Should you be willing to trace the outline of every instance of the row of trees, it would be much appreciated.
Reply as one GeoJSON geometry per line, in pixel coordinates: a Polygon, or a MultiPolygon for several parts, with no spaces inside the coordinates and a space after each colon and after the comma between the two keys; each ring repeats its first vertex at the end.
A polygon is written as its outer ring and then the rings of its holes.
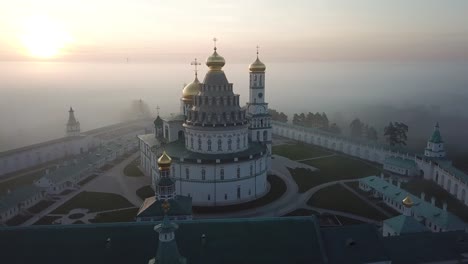
{"type": "Polygon", "coordinates": [[[352,137],[357,138],[361,138],[369,140],[376,141],[378,140],[378,135],[377,131],[374,127],[364,123],[358,118],[355,118],[350,124],[350,133],[352,137]]]}
{"type": "MultiPolygon", "coordinates": [[[[331,123],[325,113],[309,113],[294,114],[292,122],[295,125],[317,128],[329,132],[337,134],[343,133],[336,123],[331,123]]],[[[388,144],[392,146],[399,146],[406,145],[408,128],[406,124],[399,122],[390,122],[389,125],[384,128],[384,136],[388,144]]],[[[350,124],[350,133],[352,137],[376,141],[378,140],[378,133],[375,127],[369,125],[363,122],[358,118],[355,118],[350,124]]],[[[279,112],[273,109],[268,109],[271,115],[273,120],[288,123],[288,116],[282,112],[279,112]]]]}
{"type": "Polygon", "coordinates": [[[271,114],[272,120],[278,121],[280,122],[287,123],[288,119],[288,116],[282,112],[279,112],[274,109],[269,109],[269,113],[271,114]]]}
{"type": "Polygon", "coordinates": [[[312,113],[310,112],[306,114],[305,113],[295,114],[294,113],[292,124],[307,127],[311,127],[320,129],[329,132],[337,134],[341,134],[341,130],[336,123],[330,123],[329,119],[325,113],[312,113]]]}

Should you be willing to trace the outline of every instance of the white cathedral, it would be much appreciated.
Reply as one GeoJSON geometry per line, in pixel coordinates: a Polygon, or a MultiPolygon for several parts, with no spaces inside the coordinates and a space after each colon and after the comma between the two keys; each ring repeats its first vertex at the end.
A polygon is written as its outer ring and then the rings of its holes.
{"type": "MultiPolygon", "coordinates": [[[[194,82],[185,86],[182,92],[180,113],[164,118],[158,116],[154,122],[155,126],[154,134],[139,135],[141,166],[147,176],[151,176],[154,188],[160,176],[158,169],[157,160],[164,150],[172,159],[170,175],[176,182],[176,194],[191,197],[193,206],[217,206],[243,203],[257,199],[266,194],[269,188],[267,182],[267,173],[270,169],[272,131],[271,118],[265,98],[265,65],[258,58],[249,67],[250,74],[249,101],[245,107],[240,107],[239,94],[234,93],[233,84],[229,82],[222,68],[225,64],[224,58],[218,54],[215,45],[213,54],[207,58],[206,63],[209,69],[202,83],[198,80],[196,72],[194,82]]],[[[195,59],[195,71],[198,64],[195,59]]]]}

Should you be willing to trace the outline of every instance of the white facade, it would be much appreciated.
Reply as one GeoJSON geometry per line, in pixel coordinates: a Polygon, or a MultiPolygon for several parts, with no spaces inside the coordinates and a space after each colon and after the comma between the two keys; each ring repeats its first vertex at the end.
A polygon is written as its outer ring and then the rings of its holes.
{"type": "Polygon", "coordinates": [[[378,163],[383,165],[386,158],[391,157],[398,157],[404,159],[410,159],[416,161],[416,174],[428,180],[434,181],[463,203],[468,206],[468,176],[450,165],[450,161],[426,158],[421,156],[404,153],[395,152],[388,148],[372,144],[363,144],[344,137],[328,133],[315,129],[311,129],[273,121],[273,133],[280,136],[307,143],[316,145],[336,151],[339,151],[351,156],[378,163]]]}

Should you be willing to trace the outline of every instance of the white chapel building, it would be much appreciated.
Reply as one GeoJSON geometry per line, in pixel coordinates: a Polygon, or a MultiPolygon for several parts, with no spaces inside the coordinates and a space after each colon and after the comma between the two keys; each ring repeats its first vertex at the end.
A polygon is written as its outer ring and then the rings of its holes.
{"type": "Polygon", "coordinates": [[[193,82],[184,87],[182,92],[180,113],[164,118],[159,117],[154,121],[155,129],[153,134],[140,135],[141,167],[146,175],[151,176],[154,185],[160,177],[156,160],[165,151],[172,157],[171,174],[176,183],[176,194],[191,197],[193,206],[216,206],[242,203],[254,200],[266,194],[268,190],[267,173],[270,169],[272,131],[271,126],[271,117],[268,111],[268,105],[265,101],[265,65],[258,58],[249,67],[250,74],[249,101],[245,107],[240,107],[239,94],[234,93],[233,84],[229,82],[222,68],[225,64],[224,58],[218,54],[215,46],[213,54],[206,59],[208,70],[202,83],[198,81],[197,73],[193,82]]]}

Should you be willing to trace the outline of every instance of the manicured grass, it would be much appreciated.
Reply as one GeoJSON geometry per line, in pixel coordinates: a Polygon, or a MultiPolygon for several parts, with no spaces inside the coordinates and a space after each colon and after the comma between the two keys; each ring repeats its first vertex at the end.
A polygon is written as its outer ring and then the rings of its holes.
{"type": "Polygon", "coordinates": [[[422,192],[424,192],[427,201],[430,201],[431,197],[436,197],[436,206],[441,207],[446,201],[448,210],[456,215],[466,222],[468,222],[468,210],[466,206],[462,202],[458,200],[453,196],[449,194],[446,190],[432,181],[423,179],[413,179],[409,181],[401,184],[401,187],[414,195],[419,197],[422,192]]]}
{"type": "Polygon", "coordinates": [[[193,206],[192,209],[194,213],[199,214],[220,213],[237,211],[246,210],[265,205],[270,203],[281,197],[285,193],[286,189],[286,185],[280,177],[273,175],[268,175],[267,179],[269,182],[271,187],[268,193],[262,197],[256,200],[249,202],[241,204],[235,205],[219,206],[213,207],[201,207],[193,206]]]}
{"type": "Polygon", "coordinates": [[[154,191],[151,187],[152,186],[148,185],[140,188],[136,191],[137,196],[143,200],[150,197],[155,196],[155,192],[154,191]]]}
{"type": "Polygon", "coordinates": [[[84,191],[75,196],[52,212],[51,214],[67,214],[70,210],[79,208],[88,209],[92,212],[111,210],[116,209],[130,207],[135,206],[122,196],[116,194],[110,193],[88,192],[84,191]]]}
{"type": "Polygon", "coordinates": [[[24,223],[26,221],[31,218],[32,218],[32,215],[16,215],[16,216],[6,221],[6,225],[11,226],[17,226],[24,223]]]}
{"type": "Polygon", "coordinates": [[[307,203],[311,206],[320,208],[340,211],[349,213],[377,220],[383,220],[388,218],[377,210],[368,204],[339,184],[336,184],[329,187],[324,188],[319,191],[312,196],[307,203]]]}
{"type": "Polygon", "coordinates": [[[332,154],[333,153],[313,145],[302,143],[304,144],[295,144],[291,145],[289,144],[283,145],[273,146],[272,153],[278,155],[286,157],[292,160],[298,160],[317,157],[324,156],[332,154]]]}
{"type": "Polygon", "coordinates": [[[33,224],[34,225],[49,225],[53,224],[54,221],[62,217],[58,216],[44,216],[33,224]]]}
{"type": "Polygon", "coordinates": [[[302,162],[319,169],[316,171],[312,171],[303,168],[289,169],[291,174],[298,185],[299,189],[299,192],[304,192],[315,186],[332,181],[350,179],[356,179],[373,175],[380,175],[380,170],[360,160],[352,159],[345,156],[334,156],[321,159],[306,161],[302,162]]]}
{"type": "Polygon", "coordinates": [[[34,181],[39,179],[40,178],[45,175],[45,169],[39,171],[15,178],[5,181],[0,183],[0,194],[7,193],[8,190],[12,191],[16,188],[27,185],[31,185],[34,181]]]}
{"type": "Polygon", "coordinates": [[[303,208],[297,209],[283,216],[305,216],[316,215],[320,215],[319,213],[313,210],[303,208]]]}
{"type": "Polygon", "coordinates": [[[144,176],[143,172],[138,168],[138,159],[137,159],[128,164],[124,169],[124,175],[131,177],[139,177],[144,176]]]}
{"type": "Polygon", "coordinates": [[[29,208],[28,209],[29,212],[36,214],[47,208],[53,204],[54,204],[54,201],[42,200],[33,206],[29,208]]]}
{"type": "Polygon", "coordinates": [[[134,222],[135,220],[136,215],[138,211],[138,208],[133,208],[129,209],[126,209],[112,212],[100,213],[97,215],[95,219],[90,220],[90,222],[95,223],[100,223],[121,222],[134,222]]]}

